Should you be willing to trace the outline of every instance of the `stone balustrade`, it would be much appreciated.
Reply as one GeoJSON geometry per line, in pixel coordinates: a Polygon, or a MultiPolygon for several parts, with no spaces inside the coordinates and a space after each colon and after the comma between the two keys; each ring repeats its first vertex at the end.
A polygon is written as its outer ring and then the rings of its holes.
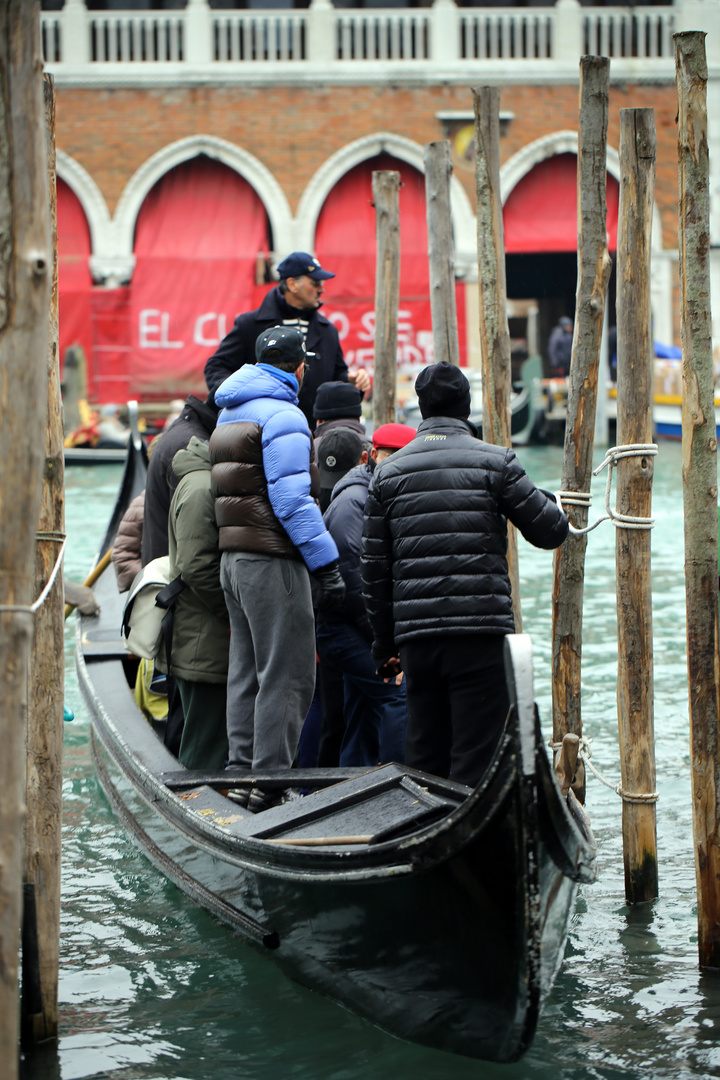
{"type": "Polygon", "coordinates": [[[58,77],[102,82],[127,81],[142,68],[143,79],[177,77],[178,72],[216,79],[324,77],[363,80],[386,78],[477,78],[480,73],[502,79],[566,79],[584,53],[610,56],[614,79],[666,80],[674,76],[672,33],[678,29],[714,29],[708,39],[708,62],[720,64],[720,0],[686,0],[671,7],[582,7],[577,0],[557,0],[556,6],[537,8],[458,8],[453,0],[436,0],[430,8],[384,9],[335,9],[329,0],[314,0],[305,10],[212,10],[206,0],[189,0],[184,11],[89,11],[82,0],[67,0],[63,11],[42,13],[42,37],[46,65],[58,77]]]}

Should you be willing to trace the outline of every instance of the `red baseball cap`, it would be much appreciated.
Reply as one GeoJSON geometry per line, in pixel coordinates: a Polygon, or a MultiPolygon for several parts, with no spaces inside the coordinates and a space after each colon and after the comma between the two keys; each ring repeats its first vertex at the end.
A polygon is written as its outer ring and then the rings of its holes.
{"type": "Polygon", "coordinates": [[[390,423],[379,426],[373,433],[372,440],[374,449],[386,449],[397,450],[411,442],[417,433],[415,428],[399,423],[390,423]]]}

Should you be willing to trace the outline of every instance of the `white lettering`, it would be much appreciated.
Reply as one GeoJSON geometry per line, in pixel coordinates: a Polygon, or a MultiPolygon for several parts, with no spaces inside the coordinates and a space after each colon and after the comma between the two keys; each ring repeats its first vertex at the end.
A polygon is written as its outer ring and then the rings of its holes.
{"type": "Polygon", "coordinates": [[[342,312],[336,311],[329,315],[328,316],[329,321],[337,327],[340,341],[344,340],[348,335],[350,328],[350,321],[347,315],[342,312]]]}
{"type": "Polygon", "coordinates": [[[156,309],[142,309],[139,315],[139,348],[144,349],[174,349],[183,348],[184,342],[169,341],[170,314],[156,309]],[[159,323],[153,320],[160,315],[159,323]],[[155,335],[159,335],[156,339],[155,335]]]}
{"type": "Polygon", "coordinates": [[[219,345],[226,335],[226,315],[222,313],[209,312],[199,316],[195,324],[193,339],[194,343],[200,346],[215,346],[219,345]],[[205,336],[205,325],[213,321],[216,323],[216,329],[215,336],[205,336]]]}
{"type": "Polygon", "coordinates": [[[375,311],[365,311],[361,318],[361,324],[364,330],[358,331],[357,336],[359,340],[369,342],[374,342],[375,338],[375,311]]]}

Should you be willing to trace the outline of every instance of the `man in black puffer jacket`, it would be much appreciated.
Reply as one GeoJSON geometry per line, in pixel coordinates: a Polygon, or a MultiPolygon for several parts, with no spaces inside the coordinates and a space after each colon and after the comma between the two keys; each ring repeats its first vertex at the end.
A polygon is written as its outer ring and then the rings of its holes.
{"type": "Polygon", "coordinates": [[[456,366],[443,362],[424,368],[415,383],[423,420],[413,441],[382,464],[374,473],[365,510],[362,563],[363,594],[373,632],[373,658],[385,678],[405,671],[409,716],[405,762],[411,766],[474,787],[487,767],[503,728],[509,706],[503,667],[503,637],[515,631],[507,562],[507,520],[511,521],[534,546],[550,549],[560,546],[568,532],[568,521],[551,496],[533,486],[511,450],[481,442],[467,418],[470,411],[470,383],[456,366]]]}

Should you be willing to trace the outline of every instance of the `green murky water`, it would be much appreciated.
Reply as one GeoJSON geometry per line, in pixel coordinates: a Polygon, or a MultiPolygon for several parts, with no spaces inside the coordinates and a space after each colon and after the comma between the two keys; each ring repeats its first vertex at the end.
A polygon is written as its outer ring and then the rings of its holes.
{"type": "MultiPolygon", "coordinates": [[[[364,1080],[371,1077],[411,1080],[546,1080],[630,1077],[640,1080],[720,1076],[720,980],[698,973],[689,771],[687,681],[685,657],[681,461],[679,444],[663,443],[656,464],[654,492],[653,575],[660,899],[632,911],[624,905],[619,798],[590,776],[588,806],[599,845],[599,881],[579,894],[565,961],[530,1052],[519,1065],[498,1067],[418,1048],[388,1036],[322,998],[291,983],[267,961],[190,902],[151,867],[118,826],[95,779],[89,752],[89,722],[76,685],[72,619],[66,635],[66,698],[77,718],[65,731],[63,892],[60,991],[61,1027],[60,1044],[27,1064],[28,1080],[364,1080]]],[[[613,528],[606,524],[590,536],[585,597],[583,691],[585,732],[593,741],[593,759],[614,783],[619,779],[615,690],[617,671],[613,528]]],[[[67,576],[83,581],[103,532],[119,479],[119,468],[72,468],[67,471],[67,576]]],[[[532,635],[536,659],[536,693],[549,737],[551,555],[520,544],[524,629],[532,635]]],[[[559,487],[561,449],[549,447],[520,451],[520,457],[536,484],[559,487]]],[[[595,515],[603,503],[604,477],[594,481],[595,515]]]]}

